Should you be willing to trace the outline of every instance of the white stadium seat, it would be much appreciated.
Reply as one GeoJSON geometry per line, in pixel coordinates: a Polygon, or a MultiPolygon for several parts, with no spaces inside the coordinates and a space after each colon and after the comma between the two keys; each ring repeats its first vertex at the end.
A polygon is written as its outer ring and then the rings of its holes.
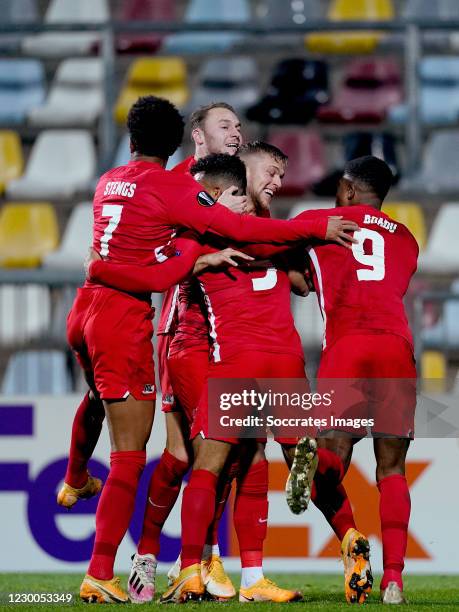
{"type": "Polygon", "coordinates": [[[73,197],[76,193],[88,190],[96,171],[96,159],[94,143],[90,134],[83,130],[53,130],[41,132],[34,144],[25,173],[21,178],[10,182],[7,191],[8,198],[17,199],[64,199],[73,197]]]}
{"type": "MultiPolygon", "coordinates": [[[[70,32],[53,32],[29,36],[24,39],[22,47],[23,52],[31,56],[48,57],[58,57],[88,55],[101,38],[97,32],[70,32]]],[[[103,23],[109,20],[109,10],[107,0],[51,0],[44,19],[45,23],[52,24],[73,22],[78,23],[103,23]]]]}
{"type": "Polygon", "coordinates": [[[93,125],[100,115],[103,109],[104,95],[102,83],[103,79],[103,64],[99,58],[77,58],[63,61],[58,68],[51,89],[45,102],[40,106],[32,108],[28,115],[28,120],[32,125],[40,127],[89,127],[93,125]]]}
{"type": "Polygon", "coordinates": [[[418,270],[425,273],[441,273],[445,274],[454,273],[459,273],[459,242],[457,239],[457,229],[459,226],[459,203],[447,203],[442,205],[434,221],[428,240],[426,249],[420,255],[418,262],[418,270]]]}
{"type": "Polygon", "coordinates": [[[58,84],[53,86],[43,106],[33,108],[28,115],[28,120],[31,125],[44,128],[53,127],[92,127],[102,112],[104,97],[103,91],[100,86],[90,87],[65,86],[58,84]]]}
{"type": "Polygon", "coordinates": [[[68,369],[66,356],[64,352],[56,350],[38,351],[30,350],[14,353],[8,362],[2,385],[2,393],[6,395],[23,395],[66,394],[72,391],[72,380],[68,369]]]}
{"type": "Polygon", "coordinates": [[[73,208],[71,215],[67,223],[59,249],[46,256],[43,265],[50,268],[73,269],[82,269],[83,263],[92,240],[93,218],[93,208],[91,202],[86,202],[79,204],[73,208]]]}
{"type": "Polygon", "coordinates": [[[1,285],[0,290],[0,343],[4,345],[18,344],[38,338],[44,335],[49,328],[51,316],[51,308],[50,293],[46,286],[32,284],[23,286],[1,285]]]}

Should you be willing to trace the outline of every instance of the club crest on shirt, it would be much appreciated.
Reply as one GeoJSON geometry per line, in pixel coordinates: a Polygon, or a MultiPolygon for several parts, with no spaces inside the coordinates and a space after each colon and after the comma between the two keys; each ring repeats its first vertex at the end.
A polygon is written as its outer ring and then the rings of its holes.
{"type": "Polygon", "coordinates": [[[215,201],[206,191],[202,191],[197,194],[197,200],[199,204],[206,207],[210,207],[214,205],[215,201]]]}

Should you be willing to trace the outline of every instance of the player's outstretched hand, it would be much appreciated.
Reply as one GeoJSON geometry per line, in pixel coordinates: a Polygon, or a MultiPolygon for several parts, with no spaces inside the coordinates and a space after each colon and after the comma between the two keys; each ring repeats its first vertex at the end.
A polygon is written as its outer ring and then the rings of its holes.
{"type": "Polygon", "coordinates": [[[90,266],[93,261],[101,260],[102,258],[97,251],[90,247],[88,250],[88,252],[84,262],[84,268],[86,276],[86,278],[90,279],[90,274],[89,272],[90,266]]]}
{"type": "Polygon", "coordinates": [[[232,248],[225,248],[227,249],[213,253],[206,254],[199,257],[195,264],[193,272],[194,274],[198,274],[207,268],[211,268],[230,267],[228,266],[236,267],[239,265],[237,259],[245,261],[253,261],[254,258],[244,253],[232,248]]]}
{"type": "Polygon", "coordinates": [[[235,195],[238,190],[238,186],[231,186],[222,193],[218,199],[218,202],[233,212],[240,214],[246,212],[247,208],[247,196],[239,196],[235,195]]]}
{"type": "Polygon", "coordinates": [[[328,221],[327,230],[325,239],[336,242],[337,243],[348,248],[352,248],[352,243],[358,243],[358,240],[351,236],[348,232],[359,231],[359,226],[354,221],[345,220],[340,216],[329,216],[328,221]]]}

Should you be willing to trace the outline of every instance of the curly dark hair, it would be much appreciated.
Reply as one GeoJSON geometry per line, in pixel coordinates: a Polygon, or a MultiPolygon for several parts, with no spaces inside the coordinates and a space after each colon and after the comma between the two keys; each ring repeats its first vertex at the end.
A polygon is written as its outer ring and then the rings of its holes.
{"type": "Polygon", "coordinates": [[[390,168],[386,162],[374,156],[369,155],[357,158],[349,161],[345,164],[343,176],[357,183],[363,184],[363,186],[372,191],[378,198],[382,202],[386,196],[393,182],[394,178],[390,168]]]}
{"type": "Polygon", "coordinates": [[[127,125],[132,145],[135,151],[143,155],[158,157],[165,160],[175,152],[182,142],[184,130],[184,119],[175,106],[168,100],[151,95],[140,97],[132,106],[127,117],[127,125]]]}
{"type": "Polygon", "coordinates": [[[206,178],[221,179],[232,185],[238,186],[244,194],[247,186],[246,169],[245,164],[239,157],[226,154],[212,154],[199,159],[190,169],[190,173],[194,176],[199,173],[205,174],[206,178]]]}

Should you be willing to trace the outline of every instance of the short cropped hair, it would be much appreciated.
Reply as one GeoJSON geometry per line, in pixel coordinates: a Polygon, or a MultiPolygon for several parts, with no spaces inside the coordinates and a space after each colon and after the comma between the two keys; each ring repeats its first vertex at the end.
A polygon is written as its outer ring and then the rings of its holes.
{"type": "Polygon", "coordinates": [[[279,162],[286,164],[288,160],[288,156],[282,151],[277,147],[269,143],[257,140],[243,144],[239,149],[238,154],[239,156],[243,157],[247,155],[262,153],[268,154],[279,162]]]}
{"type": "Polygon", "coordinates": [[[237,112],[231,105],[224,102],[215,102],[205,106],[201,106],[192,113],[190,117],[190,124],[191,130],[202,127],[209,112],[213,109],[218,108],[222,108],[230,111],[237,116],[237,112]]]}
{"type": "Polygon", "coordinates": [[[372,191],[382,202],[385,198],[393,182],[394,177],[389,166],[382,160],[374,156],[363,156],[350,161],[345,164],[343,176],[349,180],[363,184],[367,189],[372,191]]]}
{"type": "Polygon", "coordinates": [[[190,169],[190,174],[194,176],[202,172],[207,178],[220,179],[238,187],[245,194],[247,186],[246,169],[245,164],[238,156],[234,156],[227,154],[211,154],[199,159],[190,169]]]}
{"type": "Polygon", "coordinates": [[[127,125],[132,145],[135,151],[141,154],[166,159],[174,153],[182,142],[184,130],[184,119],[175,106],[168,100],[151,95],[141,97],[133,104],[128,114],[127,125]]]}

